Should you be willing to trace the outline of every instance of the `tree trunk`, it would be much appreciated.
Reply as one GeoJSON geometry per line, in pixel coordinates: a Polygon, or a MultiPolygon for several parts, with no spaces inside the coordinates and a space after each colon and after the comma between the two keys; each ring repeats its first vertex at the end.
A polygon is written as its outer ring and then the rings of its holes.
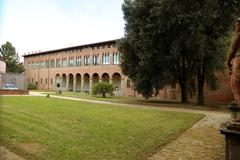
{"type": "Polygon", "coordinates": [[[106,93],[102,93],[104,99],[106,97],[105,94],[106,93]]]}
{"type": "Polygon", "coordinates": [[[204,105],[204,84],[205,80],[204,67],[202,69],[198,69],[197,75],[198,87],[198,93],[197,104],[200,105],[204,105]]]}
{"type": "Polygon", "coordinates": [[[181,92],[181,103],[186,103],[187,101],[187,92],[186,81],[181,80],[180,84],[181,92]]]}
{"type": "Polygon", "coordinates": [[[181,73],[180,73],[181,75],[179,79],[181,90],[181,103],[186,103],[187,101],[187,90],[186,79],[187,81],[186,75],[186,71],[185,60],[185,56],[184,51],[182,55],[181,69],[181,73]]]}

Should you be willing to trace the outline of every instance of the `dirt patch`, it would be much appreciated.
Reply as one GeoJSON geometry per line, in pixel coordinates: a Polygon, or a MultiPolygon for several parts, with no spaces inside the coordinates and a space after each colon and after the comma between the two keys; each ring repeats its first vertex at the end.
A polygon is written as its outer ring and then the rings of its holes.
{"type": "Polygon", "coordinates": [[[18,146],[23,150],[29,153],[33,153],[33,154],[46,151],[46,147],[45,146],[38,143],[19,143],[18,146]]]}
{"type": "Polygon", "coordinates": [[[24,160],[24,159],[10,151],[4,147],[0,146],[0,159],[3,160],[24,160]]]}

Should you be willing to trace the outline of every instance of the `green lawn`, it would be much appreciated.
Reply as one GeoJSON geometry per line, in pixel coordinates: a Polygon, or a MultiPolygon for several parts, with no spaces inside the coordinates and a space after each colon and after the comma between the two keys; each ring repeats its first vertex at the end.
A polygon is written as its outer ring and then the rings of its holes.
{"type": "Polygon", "coordinates": [[[57,93],[51,91],[49,92],[38,90],[32,92],[40,92],[43,94],[48,94],[58,96],[70,97],[77,98],[93,100],[106,101],[120,103],[135,104],[139,104],[149,106],[165,106],[169,107],[186,108],[192,109],[209,110],[227,110],[227,107],[225,106],[229,105],[224,103],[225,104],[215,102],[211,103],[205,102],[207,103],[205,106],[197,105],[192,102],[183,104],[176,100],[165,100],[154,98],[150,98],[147,100],[141,97],[137,97],[117,96],[107,96],[106,98],[102,98],[102,96],[98,95],[86,94],[78,92],[62,92],[62,94],[55,94],[57,93]]]}
{"type": "Polygon", "coordinates": [[[35,159],[40,160],[104,160],[127,160],[144,159],[151,154],[159,147],[171,139],[175,138],[186,129],[190,127],[198,120],[202,117],[202,115],[186,113],[169,112],[165,112],[154,109],[131,108],[108,105],[93,104],[81,102],[42,97],[0,97],[0,144],[4,146],[27,160],[35,159]]]}

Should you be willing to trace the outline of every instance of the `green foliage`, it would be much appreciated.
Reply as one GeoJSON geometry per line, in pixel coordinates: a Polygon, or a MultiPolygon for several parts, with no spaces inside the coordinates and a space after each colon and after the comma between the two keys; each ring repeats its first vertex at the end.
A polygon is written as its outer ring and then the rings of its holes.
{"type": "Polygon", "coordinates": [[[112,85],[112,84],[105,82],[100,82],[96,84],[92,87],[92,91],[93,95],[102,94],[103,98],[105,98],[107,93],[109,93],[111,96],[114,90],[113,86],[112,85]]]}
{"type": "Polygon", "coordinates": [[[36,85],[32,83],[28,83],[27,88],[29,90],[36,90],[37,88],[37,86],[36,85]]]}
{"type": "MultiPolygon", "coordinates": [[[[146,98],[152,95],[153,90],[157,90],[164,85],[178,82],[181,88],[182,96],[182,102],[187,102],[187,88],[193,78],[197,77],[198,87],[198,91],[202,91],[204,86],[204,81],[211,76],[218,70],[223,69],[226,55],[226,36],[228,36],[232,25],[240,10],[240,2],[236,0],[194,0],[190,1],[182,0],[125,0],[122,7],[126,23],[125,30],[125,37],[118,42],[118,47],[122,53],[122,62],[121,66],[124,73],[132,79],[137,91],[143,94],[146,98]]],[[[198,93],[203,95],[203,92],[198,93]]]]}
{"type": "Polygon", "coordinates": [[[148,156],[154,153],[159,146],[165,144],[170,140],[175,138],[200,119],[203,115],[189,113],[171,112],[143,108],[119,106],[75,101],[52,98],[40,97],[22,97],[1,97],[1,110],[0,108],[1,122],[0,124],[1,128],[0,137],[1,145],[7,148],[24,159],[37,160],[104,160],[128,160],[147,159],[143,155],[148,156]]]}
{"type": "Polygon", "coordinates": [[[1,46],[0,51],[0,57],[4,59],[6,63],[6,72],[9,73],[9,72],[12,73],[20,73],[24,72],[24,67],[23,63],[20,63],[19,60],[19,56],[15,49],[10,42],[7,42],[1,46]]]}

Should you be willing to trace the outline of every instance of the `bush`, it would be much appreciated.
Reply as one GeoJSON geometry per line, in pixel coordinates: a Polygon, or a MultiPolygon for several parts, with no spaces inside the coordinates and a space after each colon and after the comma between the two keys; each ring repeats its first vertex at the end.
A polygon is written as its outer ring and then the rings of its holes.
{"type": "Polygon", "coordinates": [[[101,82],[96,84],[92,87],[92,93],[93,95],[102,94],[103,98],[105,98],[107,93],[112,94],[114,89],[112,85],[112,84],[105,82],[101,82]]]}
{"type": "Polygon", "coordinates": [[[27,88],[29,90],[36,90],[37,88],[37,86],[36,85],[32,83],[28,83],[27,88]]]}

